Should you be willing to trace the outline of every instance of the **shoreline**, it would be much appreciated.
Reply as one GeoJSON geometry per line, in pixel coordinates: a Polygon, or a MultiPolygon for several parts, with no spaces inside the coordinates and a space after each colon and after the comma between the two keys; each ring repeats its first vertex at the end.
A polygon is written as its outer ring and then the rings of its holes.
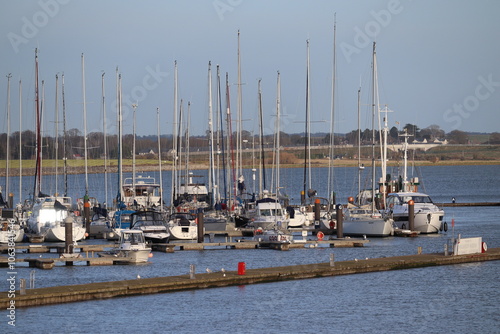
{"type": "MultiPolygon", "coordinates": [[[[428,161],[414,161],[408,166],[459,166],[500,165],[500,161],[496,160],[447,160],[445,161],[432,162],[428,161]]],[[[87,166],[87,170],[89,174],[105,173],[103,160],[91,160],[91,166],[87,166]]],[[[136,163],[136,173],[158,171],[158,166],[155,164],[141,162],[143,163],[136,163]]],[[[333,168],[342,167],[358,167],[357,160],[346,160],[335,160],[333,168]]],[[[78,166],[67,166],[67,174],[72,175],[85,173],[85,168],[82,161],[78,166]]],[[[329,168],[329,163],[324,159],[311,160],[311,167],[316,168],[329,168]]],[[[190,170],[200,170],[207,169],[209,165],[202,163],[192,163],[190,170]]],[[[22,176],[33,176],[35,173],[35,167],[23,167],[22,176]]],[[[43,167],[42,171],[42,175],[55,175],[56,171],[55,167],[43,167]]],[[[303,168],[303,162],[297,163],[281,164],[281,168],[303,168]]],[[[10,177],[19,177],[18,163],[17,166],[11,166],[9,171],[10,177]]],[[[128,173],[133,172],[132,164],[126,163],[123,167],[123,172],[128,173]]],[[[117,165],[111,165],[107,167],[107,173],[117,173],[118,169],[117,165]]],[[[172,170],[172,166],[167,163],[162,166],[162,171],[167,171],[172,170]]],[[[6,177],[6,169],[4,165],[0,170],[0,177],[6,177]]],[[[371,160],[360,161],[367,169],[371,164],[371,160]]],[[[63,176],[63,166],[58,166],[58,174],[63,176]]],[[[388,166],[400,166],[400,163],[388,163],[388,166]]],[[[243,165],[243,169],[251,169],[252,165],[243,165]]],[[[380,167],[380,164],[376,163],[376,168],[380,167]]],[[[73,160],[79,162],[82,160],[73,160]]],[[[5,165],[5,160],[2,164],[5,165]]]]}

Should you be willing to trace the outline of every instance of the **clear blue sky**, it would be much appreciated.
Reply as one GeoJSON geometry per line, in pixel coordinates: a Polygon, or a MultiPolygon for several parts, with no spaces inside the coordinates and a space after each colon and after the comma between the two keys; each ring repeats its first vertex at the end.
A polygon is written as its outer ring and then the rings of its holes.
{"type": "MultiPolygon", "coordinates": [[[[85,54],[86,91],[88,131],[102,131],[101,100],[101,73],[105,71],[106,93],[109,131],[114,132],[115,67],[122,73],[123,94],[138,102],[137,134],[156,134],[156,107],[161,109],[161,133],[172,134],[173,110],[173,62],[177,59],[179,74],[179,98],[191,103],[191,134],[203,134],[207,129],[208,108],[207,67],[210,60],[213,65],[215,87],[215,65],[219,63],[223,77],[229,73],[233,118],[237,109],[237,30],[241,31],[242,82],[244,130],[257,132],[257,80],[262,79],[266,133],[272,133],[276,93],[276,72],[280,70],[282,87],[282,130],[289,133],[303,131],[305,115],[306,39],[310,40],[311,70],[312,132],[328,132],[330,119],[333,34],[333,16],[337,15],[337,76],[335,132],[343,133],[357,128],[356,103],[358,85],[362,84],[363,104],[368,104],[372,42],[376,40],[379,69],[380,101],[396,112],[390,114],[389,125],[412,123],[424,128],[435,123],[447,132],[454,130],[488,132],[500,132],[500,19],[500,1],[424,0],[422,1],[332,1],[256,0],[158,1],[87,1],[65,0],[11,1],[1,0],[0,5],[1,60],[0,65],[1,132],[6,132],[7,74],[12,72],[11,89],[12,132],[19,129],[18,82],[23,81],[23,129],[34,129],[34,48],[39,47],[40,78],[45,80],[45,133],[54,134],[55,75],[64,73],[68,127],[83,130],[82,102],[81,53],[85,54]]],[[[131,106],[125,103],[125,132],[132,131],[131,106]]],[[[363,109],[362,128],[370,127],[368,109],[363,109]]]]}

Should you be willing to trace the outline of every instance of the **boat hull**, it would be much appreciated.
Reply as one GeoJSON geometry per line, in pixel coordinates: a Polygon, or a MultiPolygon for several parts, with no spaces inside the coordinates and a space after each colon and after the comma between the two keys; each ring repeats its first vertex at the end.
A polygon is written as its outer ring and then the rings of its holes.
{"type": "Polygon", "coordinates": [[[379,237],[387,237],[393,235],[394,229],[391,221],[378,218],[373,218],[371,219],[365,218],[361,219],[351,219],[343,221],[343,234],[349,236],[356,236],[379,237]]]}

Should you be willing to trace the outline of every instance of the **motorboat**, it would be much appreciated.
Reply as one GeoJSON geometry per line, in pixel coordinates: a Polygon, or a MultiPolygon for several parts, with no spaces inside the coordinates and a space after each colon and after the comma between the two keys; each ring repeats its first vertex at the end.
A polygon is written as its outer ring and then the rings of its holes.
{"type": "Polygon", "coordinates": [[[266,230],[259,228],[254,231],[254,240],[259,242],[260,246],[267,247],[272,244],[281,244],[279,243],[288,244],[293,241],[293,235],[289,232],[274,228],[266,230]]]}
{"type": "Polygon", "coordinates": [[[136,175],[136,178],[126,178],[123,183],[123,201],[127,207],[131,207],[135,209],[144,208],[148,209],[162,206],[162,201],[160,191],[160,184],[152,177],[148,176],[136,175]]]}
{"type": "Polygon", "coordinates": [[[164,218],[162,212],[150,210],[144,211],[136,211],[130,215],[131,218],[130,229],[135,230],[141,230],[144,234],[145,239],[154,243],[167,243],[171,235],[165,223],[164,218]]]}
{"type": "Polygon", "coordinates": [[[170,233],[171,239],[176,240],[193,240],[197,238],[198,234],[198,226],[196,222],[196,215],[189,212],[175,212],[170,215],[167,225],[170,233]]]}
{"type": "Polygon", "coordinates": [[[109,251],[103,252],[99,252],[97,256],[104,257],[111,257],[117,261],[115,262],[132,263],[147,263],[151,255],[151,248],[147,245],[144,234],[141,230],[123,229],[125,230],[120,231],[119,246],[109,251]]]}
{"type": "Polygon", "coordinates": [[[386,200],[387,205],[384,214],[393,218],[397,227],[403,230],[409,228],[408,214],[409,212],[408,203],[411,199],[414,203],[414,223],[413,230],[417,231],[423,234],[437,233],[440,231],[444,216],[444,211],[436,205],[433,202],[429,195],[419,192],[400,192],[396,193],[389,193],[386,200]]]}

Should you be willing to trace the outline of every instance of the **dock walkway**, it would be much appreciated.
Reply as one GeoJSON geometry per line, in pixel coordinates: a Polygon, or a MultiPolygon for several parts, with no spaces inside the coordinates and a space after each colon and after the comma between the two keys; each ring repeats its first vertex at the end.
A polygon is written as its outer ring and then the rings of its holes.
{"type": "MultiPolygon", "coordinates": [[[[27,289],[23,296],[16,290],[15,297],[15,308],[108,298],[123,296],[143,295],[147,294],[172,292],[186,290],[251,284],[343,275],[425,267],[487,261],[500,260],[500,248],[493,248],[484,253],[466,255],[448,256],[441,254],[424,254],[337,262],[253,269],[246,270],[242,276],[238,271],[232,271],[197,274],[193,278],[190,274],[185,275],[107,282],[33,289],[27,289]]],[[[0,306],[6,309],[11,301],[8,297],[9,292],[0,292],[0,306]]]]}

